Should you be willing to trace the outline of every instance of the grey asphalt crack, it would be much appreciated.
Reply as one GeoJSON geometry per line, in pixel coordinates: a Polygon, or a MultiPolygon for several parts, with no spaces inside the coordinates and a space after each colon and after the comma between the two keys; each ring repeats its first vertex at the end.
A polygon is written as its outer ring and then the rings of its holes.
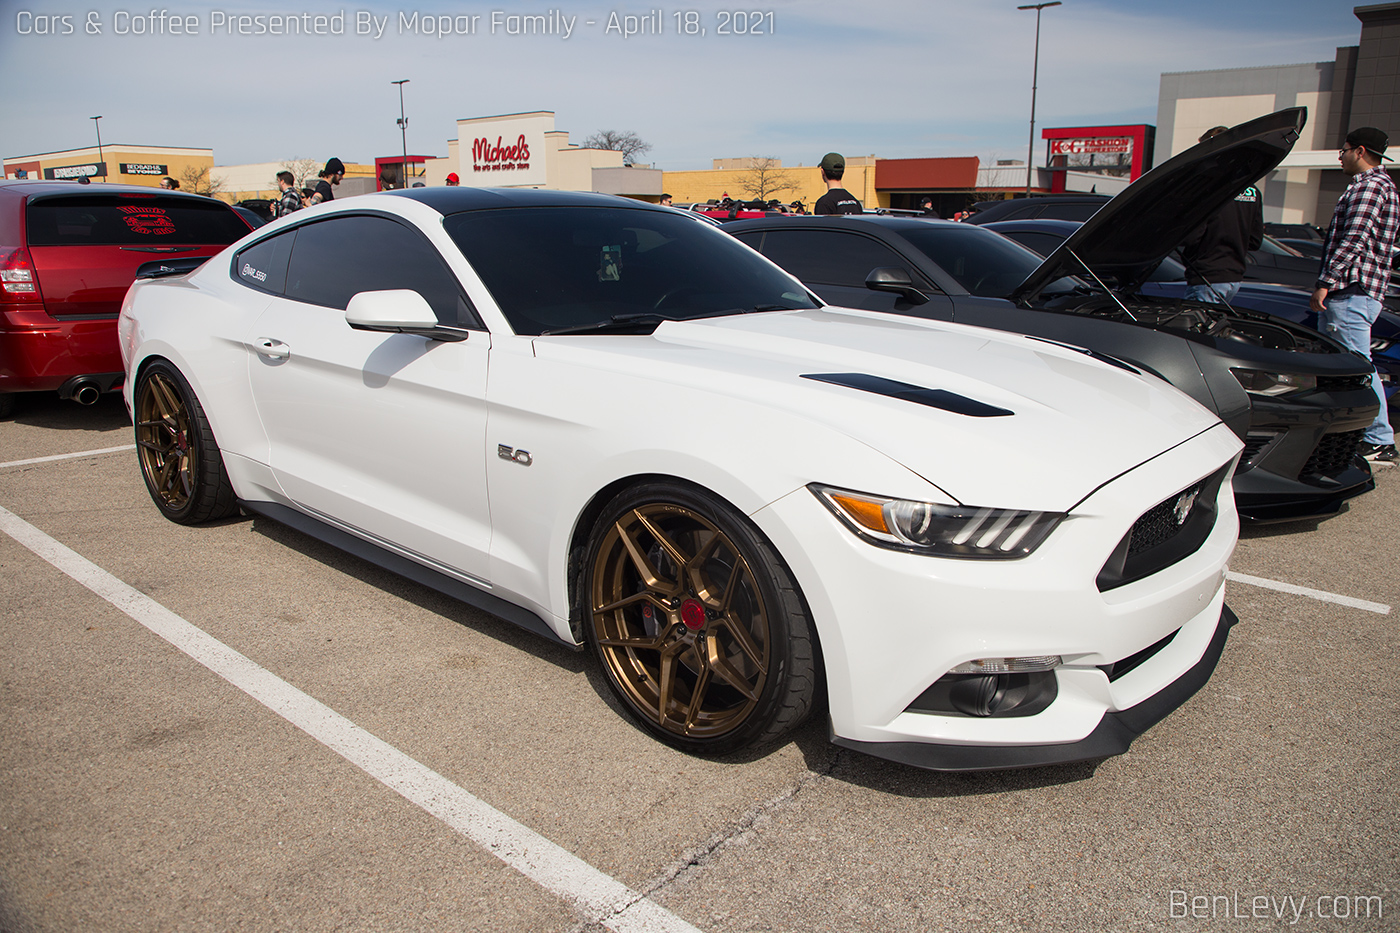
{"type": "MultiPolygon", "coordinates": [[[[713,862],[723,850],[742,841],[764,819],[781,808],[809,787],[828,778],[846,754],[844,749],[833,748],[834,754],[820,771],[807,770],[796,782],[773,797],[752,807],[734,823],[710,836],[704,843],[687,851],[675,862],[650,882],[638,889],[636,901],[650,899],[683,882],[687,876],[713,862]]],[[[603,921],[589,921],[570,928],[569,933],[607,933],[603,921]]],[[[630,906],[634,901],[620,907],[618,913],[630,906]]]]}

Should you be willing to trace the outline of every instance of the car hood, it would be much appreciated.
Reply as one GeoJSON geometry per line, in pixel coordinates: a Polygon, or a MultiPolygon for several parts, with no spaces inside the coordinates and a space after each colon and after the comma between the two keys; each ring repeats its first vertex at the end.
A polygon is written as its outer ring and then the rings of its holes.
{"type": "MultiPolygon", "coordinates": [[[[766,417],[800,418],[843,433],[903,465],[966,505],[1066,511],[1104,483],[1219,423],[1219,418],[1166,383],[1117,363],[1098,360],[1077,349],[1001,331],[827,306],[816,310],[765,313],[663,324],[649,337],[566,337],[574,346],[538,347],[540,355],[590,353],[590,364],[643,376],[649,385],[666,382],[764,405],[766,417]]],[[[819,463],[803,466],[818,479],[819,463]]]]}
{"type": "Polygon", "coordinates": [[[1107,273],[1126,279],[1130,270],[1159,262],[1212,214],[1241,191],[1276,167],[1293,147],[1307,119],[1307,108],[1299,107],[1282,110],[1239,125],[1189,149],[1147,173],[1105,204],[1056,250],[1008,297],[1017,302],[1034,298],[1049,283],[1064,276],[1082,274],[1086,267],[1101,276],[1107,273]]]}

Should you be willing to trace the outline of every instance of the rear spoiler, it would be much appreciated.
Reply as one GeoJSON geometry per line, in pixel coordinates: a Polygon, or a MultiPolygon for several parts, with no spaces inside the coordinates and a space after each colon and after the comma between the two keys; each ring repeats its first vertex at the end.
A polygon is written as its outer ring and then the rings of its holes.
{"type": "Polygon", "coordinates": [[[152,279],[190,273],[206,262],[209,257],[181,257],[157,260],[144,263],[138,267],[135,276],[135,280],[152,279]]]}

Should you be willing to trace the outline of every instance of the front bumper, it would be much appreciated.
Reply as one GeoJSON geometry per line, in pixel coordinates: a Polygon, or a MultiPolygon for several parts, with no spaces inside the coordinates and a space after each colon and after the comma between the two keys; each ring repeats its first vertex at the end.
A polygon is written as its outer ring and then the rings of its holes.
{"type": "Polygon", "coordinates": [[[1084,739],[1072,743],[995,747],[907,742],[861,742],[830,734],[833,744],[869,755],[924,769],[943,771],[966,771],[1023,768],[1100,759],[1126,753],[1132,741],[1186,702],[1211,676],[1222,654],[1230,628],[1239,620],[1228,607],[1223,607],[1215,632],[1200,660],[1180,677],[1146,700],[1126,710],[1106,713],[1098,726],[1084,739]]]}
{"type": "Polygon", "coordinates": [[[1013,767],[1113,754],[1128,747],[1118,725],[1147,727],[1188,697],[1209,674],[1223,644],[1225,571],[1237,539],[1238,521],[1231,484],[1223,483],[1216,498],[1217,519],[1201,547],[1147,577],[1101,592],[1094,579],[1138,517],[1235,459],[1240,441],[1222,424],[1106,483],[1078,505],[1033,555],[1014,561],[951,560],[882,550],[854,537],[804,488],[753,516],[789,561],[816,622],[825,664],[833,741],[844,746],[929,767],[984,768],[1013,767]],[[978,658],[1060,655],[1054,699],[1036,714],[981,717],[925,711],[915,702],[956,665],[978,658]],[[1113,680],[1104,668],[1161,645],[1158,651],[1113,680]]]}
{"type": "Polygon", "coordinates": [[[1306,393],[1295,399],[1264,399],[1254,395],[1243,455],[1234,480],[1238,510],[1243,519],[1260,522],[1296,520],[1338,513],[1346,500],[1374,489],[1374,479],[1367,463],[1354,455],[1363,433],[1375,418],[1379,402],[1367,381],[1364,386],[1306,393]]]}

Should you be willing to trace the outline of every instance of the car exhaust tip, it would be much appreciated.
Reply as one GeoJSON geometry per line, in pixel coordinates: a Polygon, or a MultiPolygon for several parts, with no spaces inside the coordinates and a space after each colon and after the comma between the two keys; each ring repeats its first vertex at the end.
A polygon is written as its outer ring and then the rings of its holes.
{"type": "Polygon", "coordinates": [[[75,386],[72,392],[71,396],[74,401],[82,405],[89,406],[97,402],[101,395],[101,390],[95,383],[87,382],[75,386]]]}

